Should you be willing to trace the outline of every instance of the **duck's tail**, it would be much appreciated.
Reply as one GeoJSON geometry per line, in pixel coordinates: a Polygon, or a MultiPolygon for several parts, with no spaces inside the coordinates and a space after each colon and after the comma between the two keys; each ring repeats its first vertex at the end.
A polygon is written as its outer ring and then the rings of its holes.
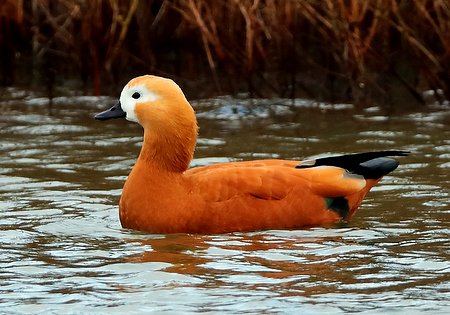
{"type": "Polygon", "coordinates": [[[391,150],[389,151],[368,152],[321,158],[313,160],[307,160],[300,163],[296,168],[307,168],[327,165],[338,167],[345,169],[351,173],[363,176],[366,181],[366,185],[360,192],[350,195],[331,198],[325,198],[329,209],[334,211],[340,215],[344,220],[349,220],[354,214],[361,203],[364,197],[371,188],[385,175],[391,172],[397,168],[400,163],[396,160],[388,157],[391,156],[408,156],[409,151],[391,150]]]}

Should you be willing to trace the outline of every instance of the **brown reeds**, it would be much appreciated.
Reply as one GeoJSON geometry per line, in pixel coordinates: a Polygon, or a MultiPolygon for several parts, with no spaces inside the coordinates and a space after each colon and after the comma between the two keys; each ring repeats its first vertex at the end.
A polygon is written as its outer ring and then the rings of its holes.
{"type": "Polygon", "coordinates": [[[368,100],[395,103],[424,103],[422,91],[433,88],[442,99],[450,99],[448,71],[450,64],[450,4],[445,0],[322,0],[133,0],[0,0],[0,14],[1,84],[10,84],[28,74],[31,82],[45,82],[49,89],[66,79],[78,77],[98,95],[110,86],[116,87],[134,75],[148,72],[174,77],[184,85],[205,94],[247,92],[253,95],[269,96],[276,95],[288,97],[305,96],[330,100],[346,100],[366,104],[368,100]]]}

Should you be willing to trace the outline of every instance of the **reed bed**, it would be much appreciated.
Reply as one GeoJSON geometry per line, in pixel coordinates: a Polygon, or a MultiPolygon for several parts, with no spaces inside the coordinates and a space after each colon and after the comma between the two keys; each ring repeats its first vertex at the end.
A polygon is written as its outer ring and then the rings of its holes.
{"type": "Polygon", "coordinates": [[[135,74],[152,73],[176,78],[190,94],[198,97],[216,94],[247,92],[252,96],[309,97],[331,101],[352,101],[363,105],[378,102],[384,104],[424,104],[423,90],[435,90],[441,101],[450,99],[449,79],[450,57],[450,3],[446,0],[252,0],[0,0],[0,82],[4,85],[27,82],[46,87],[51,95],[54,87],[67,81],[82,82],[87,91],[96,94],[111,92],[135,74]]]}

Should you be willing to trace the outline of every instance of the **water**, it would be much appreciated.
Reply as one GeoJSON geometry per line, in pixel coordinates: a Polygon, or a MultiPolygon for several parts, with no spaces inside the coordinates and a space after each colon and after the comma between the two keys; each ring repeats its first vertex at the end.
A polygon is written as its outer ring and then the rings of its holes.
{"type": "Polygon", "coordinates": [[[58,98],[49,110],[45,100],[17,90],[7,90],[1,103],[0,134],[0,313],[11,314],[143,314],[188,314],[197,312],[239,314],[334,314],[356,312],[371,314],[401,313],[418,314],[450,314],[450,127],[450,111],[445,108],[428,108],[388,114],[376,106],[361,111],[349,105],[312,104],[302,100],[256,100],[250,107],[246,101],[225,98],[194,103],[200,117],[200,139],[193,166],[232,160],[266,158],[296,159],[330,153],[357,152],[368,150],[400,149],[413,151],[412,155],[401,159],[401,166],[373,189],[352,221],[344,226],[291,231],[270,231],[216,235],[153,235],[122,229],[119,222],[117,204],[123,183],[139,152],[142,131],[139,126],[126,121],[98,122],[91,115],[114,103],[110,98],[58,98]]]}

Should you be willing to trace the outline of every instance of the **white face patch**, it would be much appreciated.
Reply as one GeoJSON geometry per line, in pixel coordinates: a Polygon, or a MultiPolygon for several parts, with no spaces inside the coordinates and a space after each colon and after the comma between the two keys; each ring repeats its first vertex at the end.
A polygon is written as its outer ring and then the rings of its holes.
{"type": "Polygon", "coordinates": [[[151,102],[156,100],[160,97],[157,94],[149,90],[143,85],[136,85],[131,87],[125,86],[121,93],[120,98],[121,107],[126,114],[126,119],[135,122],[139,122],[136,115],[135,108],[136,104],[139,103],[151,102]]]}

